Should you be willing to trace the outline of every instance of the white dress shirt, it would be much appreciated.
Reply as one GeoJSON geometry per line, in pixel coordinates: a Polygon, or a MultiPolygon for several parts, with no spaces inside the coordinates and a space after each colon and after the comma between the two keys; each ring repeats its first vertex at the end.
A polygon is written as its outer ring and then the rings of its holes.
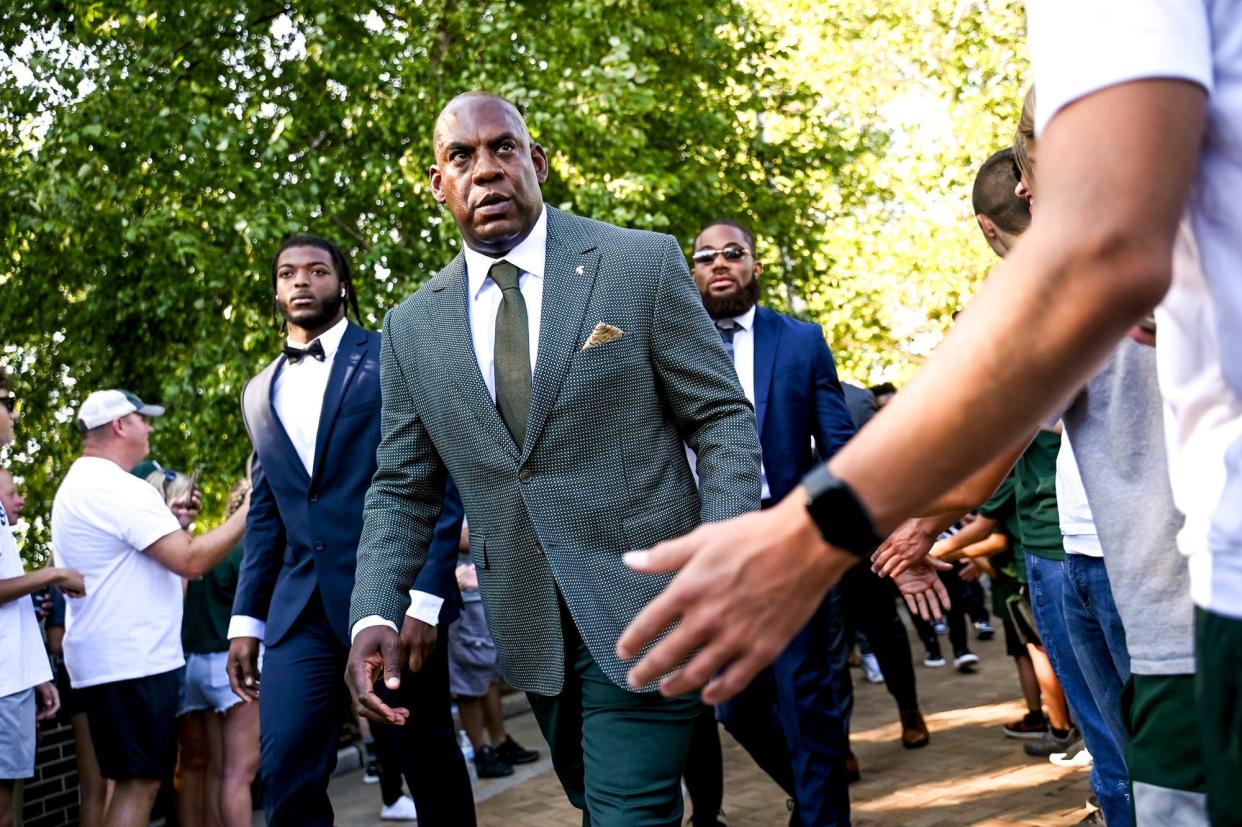
{"type": "MultiPolygon", "coordinates": [[[[287,360],[277,374],[272,391],[272,404],[281,423],[309,475],[313,473],[316,443],[322,407],[333,362],[348,324],[343,317],[338,323],[318,337],[326,355],[323,361],[309,357],[303,358],[295,364],[287,360]]],[[[289,346],[304,349],[308,346],[290,339],[289,346]]]]}
{"type": "MultiPolygon", "coordinates": [[[[272,387],[272,404],[278,418],[308,474],[313,474],[317,436],[324,399],[335,356],[348,326],[347,320],[343,317],[337,324],[317,337],[324,350],[325,357],[323,362],[309,356],[294,363],[285,360],[272,387]]],[[[410,615],[436,626],[443,598],[411,589],[410,615]]],[[[227,636],[231,639],[237,637],[254,637],[262,640],[265,635],[265,621],[244,615],[233,615],[230,620],[227,636]]],[[[289,346],[305,349],[308,345],[288,339],[289,346]]]]}
{"type": "MultiPolygon", "coordinates": [[[[508,261],[520,270],[519,287],[526,305],[530,363],[533,376],[538,353],[547,240],[547,213],[545,205],[536,223],[525,239],[501,258],[493,258],[465,246],[464,254],[467,273],[467,314],[473,346],[480,372],[490,396],[495,402],[495,322],[502,298],[502,290],[489,276],[490,268],[498,261],[508,261]]],[[[406,614],[435,626],[436,620],[427,620],[431,612],[431,601],[435,601],[434,608],[436,618],[443,601],[437,597],[411,590],[412,603],[406,614]]],[[[351,640],[363,629],[382,625],[396,630],[395,625],[377,614],[358,619],[351,630],[351,640]]]]}
{"type": "MultiPolygon", "coordinates": [[[[715,320],[717,325],[727,326],[731,321],[735,328],[732,341],[734,366],[745,395],[754,407],[755,401],[755,387],[754,362],[755,356],[754,323],[757,308],[753,305],[747,312],[731,319],[715,320]]],[[[765,469],[761,459],[761,500],[767,500],[771,496],[765,469]]],[[[686,450],[688,461],[697,481],[697,457],[687,443],[686,450]]]]}
{"type": "Polygon", "coordinates": [[[502,289],[488,276],[491,266],[498,261],[508,261],[520,270],[519,287],[526,305],[529,337],[530,365],[533,374],[538,353],[547,239],[547,214],[545,206],[538,220],[527,237],[511,251],[500,258],[491,258],[466,246],[465,259],[467,271],[467,311],[473,345],[480,371],[490,395],[495,401],[495,371],[494,366],[495,322],[502,298],[502,289]]]}

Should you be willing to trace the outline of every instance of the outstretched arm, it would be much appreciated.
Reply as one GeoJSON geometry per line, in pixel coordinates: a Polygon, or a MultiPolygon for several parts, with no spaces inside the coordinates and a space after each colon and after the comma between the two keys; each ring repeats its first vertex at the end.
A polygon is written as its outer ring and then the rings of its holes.
{"type": "MultiPolygon", "coordinates": [[[[1079,388],[1122,336],[1163,297],[1169,283],[1173,241],[1195,168],[1206,103],[1202,88],[1184,81],[1146,80],[1109,87],[1071,104],[1053,120],[1040,142],[1040,201],[1032,228],[992,276],[920,373],[828,466],[853,490],[879,532],[887,531],[1017,443],[1079,388]],[[895,476],[894,467],[911,469],[895,476]]],[[[708,682],[702,700],[716,704],[736,693],[782,650],[826,592],[849,566],[850,553],[827,545],[805,507],[806,490],[800,486],[783,503],[765,512],[702,528],[632,559],[641,571],[684,570],[636,619],[617,644],[620,657],[631,657],[670,624],[694,625],[695,636],[672,634],[651,650],[630,673],[632,685],[642,685],[689,656],[695,643],[706,644],[679,675],[664,681],[662,691],[679,694],[708,682]]]]}

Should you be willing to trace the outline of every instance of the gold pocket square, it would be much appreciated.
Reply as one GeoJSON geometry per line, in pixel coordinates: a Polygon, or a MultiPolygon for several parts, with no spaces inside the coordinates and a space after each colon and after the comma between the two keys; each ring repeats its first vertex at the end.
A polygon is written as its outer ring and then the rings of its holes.
{"type": "Polygon", "coordinates": [[[583,351],[624,337],[624,331],[616,327],[600,321],[595,327],[585,343],[581,348],[583,351]]]}

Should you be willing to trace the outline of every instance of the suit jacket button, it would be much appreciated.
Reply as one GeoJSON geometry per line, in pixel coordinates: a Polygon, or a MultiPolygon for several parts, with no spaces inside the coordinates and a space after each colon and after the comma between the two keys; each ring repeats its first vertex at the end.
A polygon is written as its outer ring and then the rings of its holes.
{"type": "Polygon", "coordinates": [[[529,468],[524,467],[520,471],[518,477],[522,483],[529,483],[533,478],[533,474],[529,468]]]}
{"type": "Polygon", "coordinates": [[[315,551],[319,551],[324,550],[325,546],[323,542],[315,542],[313,547],[315,551]]]}

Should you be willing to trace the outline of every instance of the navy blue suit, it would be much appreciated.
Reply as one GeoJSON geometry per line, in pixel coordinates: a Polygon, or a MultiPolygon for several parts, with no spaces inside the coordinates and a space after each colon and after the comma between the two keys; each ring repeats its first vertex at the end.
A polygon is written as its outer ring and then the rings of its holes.
{"type": "MultiPolygon", "coordinates": [[[[364,499],[376,466],[375,450],[380,438],[379,335],[349,323],[335,355],[321,408],[313,471],[308,474],[273,406],[272,389],[287,360],[282,354],[248,383],[242,395],[242,412],[254,449],[251,503],[246,525],[245,552],[232,613],[266,621],[264,661],[260,697],[261,772],[265,778],[267,822],[276,825],[331,825],[334,818],[326,787],[335,762],[340,725],[347,708],[342,678],[349,642],[348,618],[364,499]]],[[[417,740],[417,749],[402,753],[402,764],[424,824],[472,823],[473,809],[467,771],[456,743],[449,704],[446,654],[442,645],[417,677],[406,675],[402,686],[413,714],[398,740],[417,740]],[[415,754],[423,756],[432,778],[423,778],[415,754]]],[[[415,588],[446,598],[441,623],[452,621],[461,606],[454,575],[457,539],[434,546],[415,588]]]]}
{"type": "MultiPolygon", "coordinates": [[[[849,824],[848,780],[844,763],[848,755],[848,718],[853,705],[840,594],[835,589],[776,661],[759,675],[746,690],[716,710],[720,721],[794,800],[803,825],[849,824]]],[[[791,492],[815,463],[829,459],[855,432],[824,334],[818,325],[806,323],[758,306],[753,327],[755,411],[770,498],[776,502],[791,492]]]]}

